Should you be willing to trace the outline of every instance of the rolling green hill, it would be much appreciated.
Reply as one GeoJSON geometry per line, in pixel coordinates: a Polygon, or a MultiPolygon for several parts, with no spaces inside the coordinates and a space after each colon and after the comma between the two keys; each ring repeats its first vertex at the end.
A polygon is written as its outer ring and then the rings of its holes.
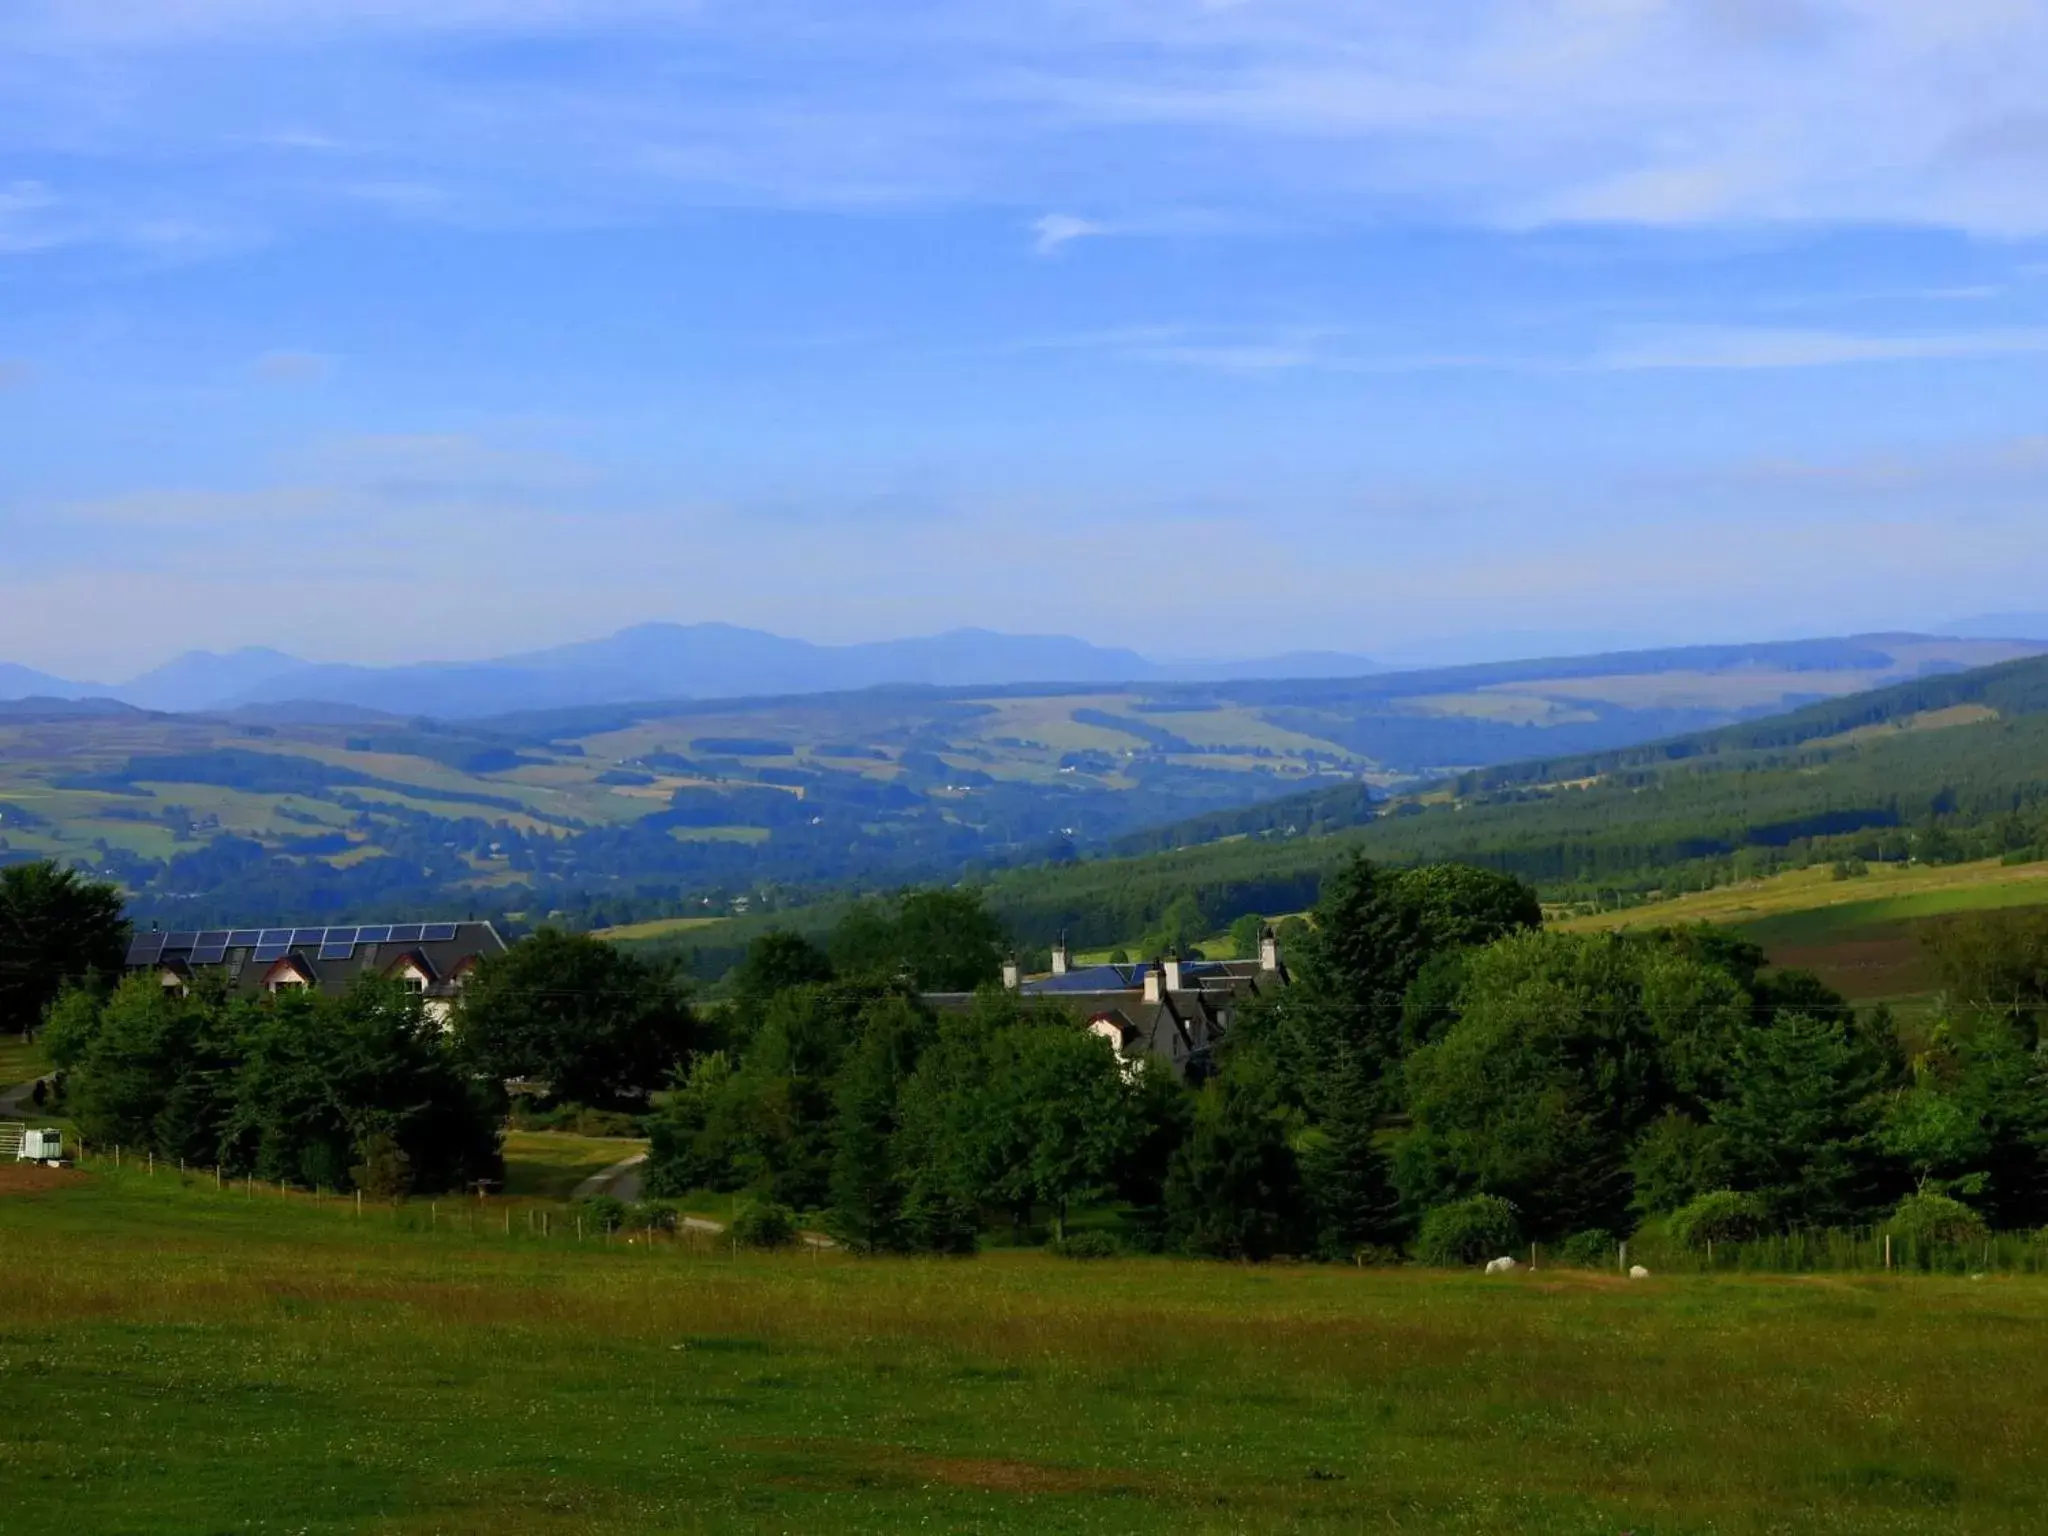
{"type": "MultiPolygon", "coordinates": [[[[1108,923],[1129,901],[1061,894],[1120,879],[1117,865],[1074,860],[1245,835],[1255,846],[1157,866],[1147,881],[1192,880],[1207,903],[1291,910],[1329,855],[1317,834],[1374,819],[1380,797],[1423,779],[1519,760],[1590,762],[1681,726],[1724,727],[1796,703],[1906,677],[1931,701],[1966,685],[1937,674],[2026,650],[2020,644],[1894,636],[1530,662],[1355,679],[872,691],[807,697],[595,707],[445,724],[333,706],[277,706],[225,716],[160,715],[98,702],[0,705],[0,861],[55,856],[114,877],[131,892],[136,916],[188,926],[468,910],[536,915],[562,910],[591,925],[772,911],[837,892],[1019,868],[999,885],[1026,933],[1070,919],[1114,942],[1142,929],[1108,923]]],[[[1491,807],[1527,775],[1513,767],[1458,794],[1472,814],[1458,824],[1503,841],[1555,839],[1548,819],[1491,807]]],[[[1572,880],[1668,858],[1651,849],[1536,864],[1539,878],[1572,880]]],[[[1428,818],[1410,833],[1376,821],[1373,839],[1401,855],[1441,840],[1428,818]]],[[[1859,728],[1861,706],[1826,705],[1836,734],[1859,728]]],[[[1635,819],[1653,841],[1663,813],[1635,819]]]]}

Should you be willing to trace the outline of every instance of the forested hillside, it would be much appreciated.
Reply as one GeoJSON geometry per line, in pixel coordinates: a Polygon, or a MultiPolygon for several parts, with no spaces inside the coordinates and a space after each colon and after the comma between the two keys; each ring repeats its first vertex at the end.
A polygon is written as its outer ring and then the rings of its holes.
{"type": "Polygon", "coordinates": [[[1355,849],[1396,864],[1451,858],[1526,878],[1554,901],[1619,902],[1653,892],[1702,888],[1793,864],[1855,858],[1947,862],[2002,856],[2027,859],[2048,851],[2048,661],[2026,661],[1816,706],[1768,721],[1607,754],[1540,761],[1469,775],[1390,803],[1375,803],[1350,788],[1280,799],[1247,811],[1209,817],[1136,840],[1164,845],[1161,851],[1006,873],[991,887],[991,903],[1019,933],[1039,942],[1064,929],[1082,943],[1118,943],[1149,931],[1176,900],[1193,899],[1214,929],[1245,912],[1294,912],[1312,903],[1324,873],[1355,849]]]}

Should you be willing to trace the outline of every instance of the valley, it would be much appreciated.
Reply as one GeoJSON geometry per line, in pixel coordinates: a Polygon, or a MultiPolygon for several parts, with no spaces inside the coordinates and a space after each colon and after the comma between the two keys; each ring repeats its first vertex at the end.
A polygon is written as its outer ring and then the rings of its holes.
{"type": "Polygon", "coordinates": [[[1305,840],[1372,818],[1380,801],[1412,785],[1496,765],[1621,749],[1683,730],[1719,727],[1899,678],[1930,679],[2031,652],[2029,643],[1898,636],[1610,655],[1336,679],[892,688],[754,699],[589,705],[453,721],[312,699],[205,714],[155,713],[101,700],[0,703],[0,863],[55,856],[118,880],[140,919],[187,925],[471,911],[600,927],[775,912],[844,891],[1066,863],[1239,835],[1305,840]]]}

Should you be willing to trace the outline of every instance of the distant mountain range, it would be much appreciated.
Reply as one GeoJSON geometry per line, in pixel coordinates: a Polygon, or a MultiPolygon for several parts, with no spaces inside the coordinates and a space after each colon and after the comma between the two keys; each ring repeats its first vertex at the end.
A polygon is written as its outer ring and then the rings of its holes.
{"type": "Polygon", "coordinates": [[[655,700],[823,693],[892,685],[962,686],[1358,677],[1381,670],[1368,658],[1329,652],[1297,653],[1260,660],[1162,665],[1129,650],[1100,647],[1072,637],[1012,635],[972,628],[907,640],[830,647],[723,624],[644,624],[598,639],[476,663],[430,663],[385,667],[309,663],[275,650],[254,648],[224,654],[193,652],[122,684],[108,685],[59,679],[26,668],[0,663],[0,699],[34,697],[63,699],[108,698],[140,708],[171,712],[217,712],[251,706],[314,702],[400,715],[460,719],[534,710],[655,700]]]}
{"type": "MultiPolygon", "coordinates": [[[[592,705],[828,693],[895,685],[944,687],[1352,679],[1385,674],[1388,669],[1365,657],[1337,652],[1297,652],[1247,660],[1171,663],[1065,636],[1011,635],[969,628],[929,637],[839,646],[820,645],[726,624],[640,624],[605,638],[472,663],[425,663],[384,667],[311,663],[276,650],[252,647],[224,654],[196,651],[118,685],[74,681],[0,662],[0,699],[109,699],[144,710],[214,714],[243,708],[318,705],[334,720],[347,710],[458,720],[592,705]]],[[[1729,665],[1731,650],[1746,653],[1736,662],[1824,669],[1861,663],[1816,657],[1814,646],[1860,646],[1859,641],[1789,642],[1748,647],[1683,647],[1631,654],[1629,670],[1646,673],[1729,665]]],[[[1940,634],[1985,639],[2048,638],[2048,614],[2005,614],[1958,621],[1940,634]]]]}

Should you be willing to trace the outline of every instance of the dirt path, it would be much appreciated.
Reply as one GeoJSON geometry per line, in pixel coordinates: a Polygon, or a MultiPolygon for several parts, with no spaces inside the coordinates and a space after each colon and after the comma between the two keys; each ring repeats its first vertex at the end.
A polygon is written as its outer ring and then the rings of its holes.
{"type": "Polygon", "coordinates": [[[644,1152],[626,1159],[584,1179],[576,1186],[575,1197],[581,1199],[607,1195],[628,1202],[639,1199],[642,1183],[641,1167],[648,1159],[644,1152]]]}
{"type": "Polygon", "coordinates": [[[0,1119],[30,1119],[40,1114],[32,1102],[32,1096],[37,1083],[48,1079],[39,1078],[26,1083],[0,1090],[0,1119]]]}

